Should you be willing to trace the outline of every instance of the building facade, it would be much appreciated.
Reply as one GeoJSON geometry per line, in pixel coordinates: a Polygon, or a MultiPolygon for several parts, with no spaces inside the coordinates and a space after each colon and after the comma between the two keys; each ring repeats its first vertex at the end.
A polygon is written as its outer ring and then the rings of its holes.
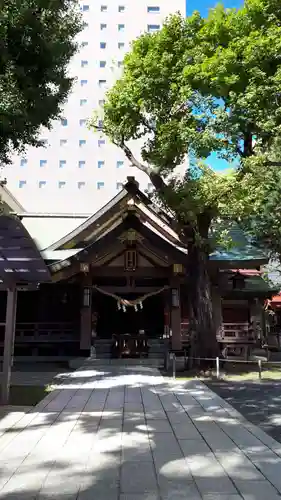
{"type": "MultiPolygon", "coordinates": [[[[51,276],[51,281],[34,288],[28,288],[28,272],[25,274],[27,283],[20,283],[16,321],[15,358],[52,359],[69,359],[89,354],[94,341],[98,357],[146,355],[150,357],[162,356],[166,344],[178,351],[190,342],[188,301],[189,285],[185,270],[187,251],[179,236],[171,227],[171,220],[140,189],[134,178],[129,178],[123,189],[103,207],[89,216],[81,214],[64,215],[29,213],[17,214],[19,218],[40,251],[51,276]]],[[[225,356],[230,352],[246,358],[252,349],[263,342],[265,333],[263,312],[265,299],[272,297],[272,291],[262,277],[261,268],[267,261],[266,256],[250,245],[239,229],[234,227],[232,236],[236,244],[231,251],[217,250],[210,255],[209,272],[212,283],[212,296],[217,337],[225,356]]],[[[3,346],[5,324],[6,292],[2,290],[0,304],[0,347],[3,346]]]]}
{"type": "MultiPolygon", "coordinates": [[[[121,150],[109,143],[105,136],[88,130],[87,121],[92,114],[93,110],[101,107],[107,90],[122,73],[122,61],[126,52],[130,49],[130,42],[146,31],[153,32],[160,29],[165,18],[170,14],[178,11],[185,15],[185,0],[176,0],[172,2],[165,0],[142,0],[136,3],[129,0],[101,0],[94,2],[87,0],[80,0],[80,5],[86,25],[79,37],[80,51],[73,59],[70,66],[70,73],[77,79],[64,109],[64,118],[60,121],[56,121],[51,131],[42,130],[41,136],[46,146],[41,148],[27,148],[25,156],[14,156],[12,165],[6,168],[3,175],[7,178],[9,190],[29,211],[50,212],[50,200],[52,212],[69,212],[92,213],[108,201],[120,190],[128,175],[135,175],[143,189],[150,189],[149,180],[146,175],[131,168],[121,150]]],[[[139,154],[140,145],[136,142],[133,146],[135,154],[139,154]]]]}

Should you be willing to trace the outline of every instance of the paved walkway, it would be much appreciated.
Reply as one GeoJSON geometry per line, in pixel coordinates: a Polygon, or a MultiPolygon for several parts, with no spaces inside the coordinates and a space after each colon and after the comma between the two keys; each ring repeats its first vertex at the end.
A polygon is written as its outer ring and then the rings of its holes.
{"type": "Polygon", "coordinates": [[[244,419],[227,403],[200,382],[175,382],[162,378],[157,370],[138,367],[116,368],[108,366],[103,369],[89,363],[70,376],[60,388],[51,393],[30,414],[11,413],[0,421],[0,499],[13,500],[78,500],[281,500],[281,445],[244,419]]]}
{"type": "Polygon", "coordinates": [[[275,439],[281,443],[281,380],[266,380],[250,382],[248,381],[229,381],[231,380],[217,381],[207,381],[208,386],[215,392],[226,400],[246,417],[250,421],[261,428],[275,439]]]}

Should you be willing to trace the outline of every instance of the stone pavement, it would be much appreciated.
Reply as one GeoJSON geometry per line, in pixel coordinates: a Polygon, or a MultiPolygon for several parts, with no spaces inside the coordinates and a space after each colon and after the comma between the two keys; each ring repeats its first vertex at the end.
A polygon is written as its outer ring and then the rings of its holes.
{"type": "Polygon", "coordinates": [[[275,439],[281,443],[281,380],[264,380],[260,381],[251,381],[213,380],[207,382],[208,387],[226,400],[246,418],[261,428],[275,439]]]}
{"type": "Polygon", "coordinates": [[[0,422],[0,499],[13,500],[205,500],[281,500],[281,445],[255,426],[249,423],[228,404],[199,381],[174,381],[163,378],[157,370],[147,367],[96,367],[89,361],[79,371],[73,372],[61,386],[50,394],[29,413],[9,413],[0,422]]]}

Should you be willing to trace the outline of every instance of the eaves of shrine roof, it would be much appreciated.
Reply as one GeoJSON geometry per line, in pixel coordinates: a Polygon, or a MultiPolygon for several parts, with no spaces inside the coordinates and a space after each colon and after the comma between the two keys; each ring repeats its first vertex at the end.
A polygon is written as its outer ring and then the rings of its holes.
{"type": "Polygon", "coordinates": [[[114,224],[109,227],[100,235],[86,247],[77,249],[61,250],[45,250],[42,254],[45,260],[49,263],[50,269],[53,274],[65,268],[70,267],[73,263],[78,261],[82,262],[87,261],[91,256],[96,256],[105,249],[111,248],[118,240],[121,242],[125,239],[130,231],[134,231],[137,237],[142,241],[147,242],[162,254],[165,253],[165,259],[171,258],[175,262],[184,264],[186,260],[186,256],[187,250],[171,242],[158,231],[153,226],[147,222],[142,222],[138,216],[129,213],[125,219],[120,217],[114,224]]]}
{"type": "Polygon", "coordinates": [[[118,223],[120,218],[125,217],[128,212],[136,211],[144,222],[148,222],[161,234],[173,244],[181,245],[178,234],[170,227],[168,215],[160,213],[157,208],[145,194],[140,191],[134,178],[128,178],[128,181],[122,190],[103,207],[94,214],[87,218],[83,222],[61,238],[44,249],[45,251],[66,250],[85,247],[101,237],[107,231],[118,223]]]}
{"type": "Polygon", "coordinates": [[[0,281],[1,287],[9,288],[24,284],[29,285],[31,284],[36,285],[42,282],[47,282],[51,280],[50,272],[35,243],[31,236],[26,229],[19,218],[11,214],[5,214],[0,216],[0,281]]]}
{"type": "Polygon", "coordinates": [[[214,250],[210,256],[210,261],[219,263],[221,267],[237,268],[238,267],[254,268],[262,266],[268,262],[268,256],[265,251],[252,243],[251,241],[237,223],[233,222],[228,230],[229,236],[231,237],[232,243],[231,248],[225,249],[218,246],[215,251],[214,250]]]}

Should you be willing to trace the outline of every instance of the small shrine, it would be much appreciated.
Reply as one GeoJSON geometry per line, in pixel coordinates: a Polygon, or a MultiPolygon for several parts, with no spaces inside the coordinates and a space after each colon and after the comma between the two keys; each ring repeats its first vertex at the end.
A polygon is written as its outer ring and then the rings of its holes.
{"type": "MultiPolygon", "coordinates": [[[[37,359],[67,359],[80,356],[88,356],[94,347],[97,357],[152,357],[163,353],[163,345],[169,344],[173,350],[179,350],[189,342],[188,294],[189,286],[185,271],[187,251],[178,234],[172,229],[169,217],[142,192],[134,178],[128,178],[127,182],[119,193],[96,213],[87,215],[73,214],[35,214],[23,213],[18,216],[38,247],[51,275],[51,283],[42,284],[36,289],[19,291],[18,298],[15,347],[15,356],[23,359],[31,356],[37,359]]],[[[209,262],[217,337],[223,354],[247,357],[254,346],[264,341],[266,334],[264,315],[264,302],[272,297],[272,291],[262,277],[262,268],[267,262],[267,257],[251,245],[236,225],[233,229],[233,240],[240,243],[230,251],[217,249],[210,257],[209,262]]],[[[0,302],[0,325],[4,323],[6,302],[5,291],[0,302]]]]}

